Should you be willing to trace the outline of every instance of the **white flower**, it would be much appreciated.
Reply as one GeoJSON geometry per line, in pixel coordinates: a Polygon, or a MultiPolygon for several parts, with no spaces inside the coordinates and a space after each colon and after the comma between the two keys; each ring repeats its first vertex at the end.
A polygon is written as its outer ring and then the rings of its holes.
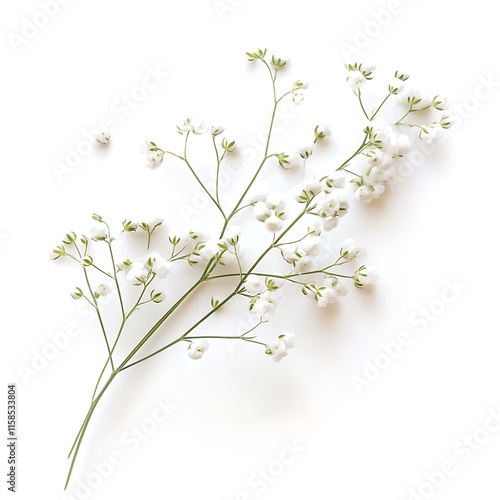
{"type": "Polygon", "coordinates": [[[362,185],[357,188],[354,193],[357,200],[359,201],[368,203],[375,199],[373,191],[369,189],[369,187],[362,185]]]}
{"type": "Polygon", "coordinates": [[[434,124],[430,124],[426,126],[422,130],[419,136],[421,140],[422,140],[427,144],[432,145],[441,141],[444,133],[441,127],[438,127],[434,124]]]}
{"type": "Polygon", "coordinates": [[[277,337],[284,343],[287,348],[291,348],[295,347],[295,333],[289,332],[284,332],[277,337]]]}
{"type": "Polygon", "coordinates": [[[150,150],[156,146],[151,142],[147,140],[145,140],[141,148],[141,153],[146,155],[150,154],[151,151],[150,150]]]}
{"type": "Polygon", "coordinates": [[[264,202],[266,198],[270,191],[269,183],[264,181],[258,184],[254,185],[250,193],[248,202],[251,204],[258,202],[264,202]]]}
{"type": "Polygon", "coordinates": [[[83,292],[79,287],[75,287],[74,289],[70,291],[70,295],[74,300],[78,300],[83,297],[83,292]]]}
{"type": "Polygon", "coordinates": [[[198,135],[202,135],[210,131],[211,129],[210,127],[205,121],[201,120],[191,120],[189,124],[190,128],[190,129],[194,134],[198,135]]]}
{"type": "Polygon", "coordinates": [[[260,279],[259,276],[253,275],[249,275],[245,281],[245,288],[248,293],[253,296],[254,295],[258,294],[262,289],[262,284],[260,279]]]}
{"type": "Polygon", "coordinates": [[[320,292],[315,298],[316,302],[317,302],[317,306],[322,308],[327,306],[327,305],[335,302],[337,295],[336,291],[335,289],[326,287],[327,288],[322,288],[320,292]]]}
{"type": "Polygon", "coordinates": [[[330,217],[325,217],[321,219],[322,224],[323,226],[323,230],[328,232],[329,231],[330,231],[338,226],[338,221],[339,221],[338,217],[334,216],[328,216],[330,217]]]}
{"type": "Polygon", "coordinates": [[[345,297],[347,294],[349,290],[348,286],[344,283],[338,282],[335,286],[335,290],[338,296],[343,297],[345,297]]]}
{"type": "Polygon", "coordinates": [[[110,141],[110,134],[107,132],[99,132],[96,136],[96,141],[104,145],[108,144],[110,141]]]}
{"type": "Polygon", "coordinates": [[[173,263],[162,258],[157,258],[154,263],[152,269],[152,270],[156,275],[158,278],[162,279],[166,278],[171,271],[173,263]]]}
{"type": "Polygon", "coordinates": [[[164,158],[164,153],[160,151],[153,151],[147,156],[147,160],[146,167],[152,170],[154,170],[158,168],[162,163],[164,158]]]}
{"type": "Polygon", "coordinates": [[[364,174],[362,178],[364,185],[371,186],[375,186],[380,183],[386,181],[388,177],[388,171],[380,169],[376,167],[372,167],[368,172],[364,174]]]}
{"type": "Polygon", "coordinates": [[[97,285],[94,291],[94,292],[100,296],[105,296],[111,293],[113,288],[113,282],[109,281],[110,282],[104,282],[97,285]]]}
{"type": "Polygon", "coordinates": [[[149,276],[150,271],[144,262],[138,261],[133,263],[129,268],[126,279],[133,285],[140,285],[146,282],[149,276]]]}
{"type": "Polygon", "coordinates": [[[314,145],[309,145],[299,149],[297,153],[299,154],[301,158],[306,159],[310,157],[313,153],[314,147],[314,145]]]}
{"type": "Polygon", "coordinates": [[[266,198],[265,203],[268,208],[272,209],[277,212],[280,212],[284,210],[286,205],[282,195],[276,192],[272,192],[268,194],[266,198]]]}
{"type": "Polygon", "coordinates": [[[224,132],[225,128],[224,127],[219,125],[220,126],[212,126],[211,129],[211,134],[215,136],[219,135],[224,132]]]}
{"type": "Polygon", "coordinates": [[[320,212],[322,216],[331,216],[336,214],[340,208],[340,202],[338,198],[334,195],[330,193],[323,201],[320,208],[320,212]]]}
{"type": "Polygon", "coordinates": [[[323,186],[321,182],[317,181],[311,181],[303,185],[302,190],[307,193],[308,193],[313,196],[315,196],[319,194],[323,191],[323,186]]]}
{"type": "Polygon", "coordinates": [[[279,339],[269,344],[270,351],[269,353],[273,358],[275,362],[278,362],[283,358],[287,356],[287,347],[285,343],[281,340],[280,341],[279,339]]]}
{"type": "Polygon", "coordinates": [[[398,78],[393,78],[389,84],[388,86],[390,94],[398,94],[403,91],[404,87],[404,84],[402,80],[398,78]]]}
{"type": "Polygon", "coordinates": [[[181,125],[177,125],[178,133],[182,134],[181,135],[191,130],[191,125],[190,125],[192,120],[188,116],[181,125]]]}
{"type": "Polygon", "coordinates": [[[367,80],[363,74],[359,71],[350,71],[347,77],[347,82],[351,89],[356,90],[360,88],[365,84],[367,80]]]}
{"type": "Polygon", "coordinates": [[[286,170],[292,171],[298,169],[304,165],[304,160],[299,151],[285,157],[281,158],[279,162],[281,166],[286,170]]]}
{"type": "Polygon", "coordinates": [[[322,224],[320,219],[316,218],[315,218],[312,223],[308,227],[308,233],[315,236],[319,236],[321,234],[322,228],[322,224]]]}
{"type": "Polygon", "coordinates": [[[370,167],[375,167],[384,168],[386,164],[390,163],[390,158],[384,152],[379,149],[371,149],[365,153],[366,158],[367,162],[370,167]]]}
{"type": "Polygon", "coordinates": [[[301,256],[303,256],[298,250],[298,245],[294,243],[289,243],[291,244],[282,245],[281,250],[283,257],[287,262],[292,263],[296,262],[301,256]]]}
{"type": "Polygon", "coordinates": [[[341,255],[346,261],[350,261],[354,259],[354,258],[358,258],[363,257],[366,253],[365,249],[361,246],[356,243],[354,239],[347,239],[342,243],[342,247],[340,251],[341,255]]]}
{"type": "Polygon", "coordinates": [[[432,102],[432,106],[436,109],[442,111],[446,110],[450,108],[450,103],[448,99],[442,96],[437,95],[433,98],[432,102]]]}
{"type": "Polygon", "coordinates": [[[192,359],[197,360],[201,358],[205,352],[209,349],[209,345],[206,339],[195,339],[189,343],[187,350],[188,356],[192,359]]]}
{"type": "Polygon", "coordinates": [[[200,256],[203,261],[208,261],[217,254],[220,250],[219,246],[218,245],[218,240],[213,239],[204,243],[204,244],[203,248],[199,250],[199,252],[200,256]]]}
{"type": "Polygon", "coordinates": [[[107,226],[103,223],[101,223],[97,225],[93,227],[92,227],[90,231],[91,237],[94,241],[103,240],[105,240],[108,236],[108,230],[107,226]]]}
{"type": "Polygon", "coordinates": [[[300,274],[311,271],[312,270],[314,266],[314,262],[312,258],[306,255],[298,259],[295,263],[295,264],[294,268],[297,273],[300,274]]]}
{"type": "Polygon", "coordinates": [[[378,279],[378,274],[377,269],[371,266],[367,267],[362,265],[355,273],[355,282],[356,286],[361,287],[367,285],[374,284],[378,279]]]}
{"type": "Polygon", "coordinates": [[[270,217],[272,213],[271,209],[269,209],[263,201],[261,203],[259,200],[255,206],[253,211],[254,215],[259,221],[263,222],[268,218],[270,217]]]}
{"type": "Polygon", "coordinates": [[[320,253],[321,245],[321,239],[317,236],[308,236],[299,244],[300,248],[306,255],[311,256],[316,256],[320,253]]]}
{"type": "Polygon", "coordinates": [[[251,310],[252,314],[255,314],[262,318],[267,314],[273,313],[276,305],[276,293],[268,290],[267,290],[261,294],[254,304],[251,310]]]}
{"type": "Polygon", "coordinates": [[[283,228],[283,221],[275,215],[270,215],[265,221],[265,225],[267,230],[273,233],[275,233],[279,231],[283,228]]]}
{"type": "Polygon", "coordinates": [[[345,181],[346,177],[344,171],[339,171],[327,177],[324,181],[328,189],[324,191],[328,193],[333,189],[343,189],[345,186],[345,181]]]}
{"type": "Polygon", "coordinates": [[[405,135],[400,133],[397,137],[396,141],[394,141],[392,150],[393,156],[403,156],[409,152],[410,150],[410,142],[409,138],[405,135]]]}
{"type": "Polygon", "coordinates": [[[232,225],[227,228],[225,233],[221,241],[222,242],[227,245],[231,245],[234,246],[238,243],[241,232],[241,228],[240,227],[236,225],[232,225]]]}
{"type": "Polygon", "coordinates": [[[299,105],[304,99],[304,94],[303,92],[299,90],[295,90],[293,93],[292,100],[294,104],[299,105]]]}
{"type": "Polygon", "coordinates": [[[315,140],[315,141],[322,140],[332,135],[332,131],[331,130],[328,126],[324,125],[317,125],[314,130],[315,140]]]}
{"type": "Polygon", "coordinates": [[[128,268],[132,263],[128,258],[126,258],[122,257],[117,260],[116,266],[119,271],[122,271],[128,268]]]}

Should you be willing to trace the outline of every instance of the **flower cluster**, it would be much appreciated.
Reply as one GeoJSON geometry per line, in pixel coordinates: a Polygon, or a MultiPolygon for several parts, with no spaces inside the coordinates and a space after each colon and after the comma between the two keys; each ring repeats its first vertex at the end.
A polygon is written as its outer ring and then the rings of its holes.
{"type": "MultiPolygon", "coordinates": [[[[408,75],[397,71],[388,85],[388,95],[369,114],[363,100],[362,89],[373,78],[374,66],[356,63],[347,65],[347,82],[359,101],[365,122],[361,145],[341,165],[316,174],[306,163],[316,160],[315,149],[320,141],[327,141],[333,132],[327,125],[316,125],[309,140],[300,141],[304,146],[290,149],[293,153],[273,150],[272,135],[276,113],[280,103],[287,99],[297,104],[303,100],[306,85],[299,79],[283,93],[279,92],[278,77],[288,60],[274,55],[268,58],[266,49],[246,53],[249,61],[262,63],[271,77],[273,104],[267,142],[261,158],[233,203],[229,203],[219,181],[222,163],[237,147],[236,141],[222,137],[225,126],[187,117],[177,128],[180,153],[164,149],[155,142],[146,141],[142,149],[148,169],[155,170],[161,166],[166,156],[186,170],[211,202],[219,227],[212,235],[190,229],[166,235],[168,229],[162,218],[147,220],[123,219],[119,232],[120,240],[101,216],[93,214],[95,225],[87,236],[69,232],[50,254],[53,261],[65,258],[74,261],[84,274],[81,282],[69,292],[73,300],[86,300],[96,313],[106,349],[105,361],[93,393],[91,405],[75,441],[70,474],[88,424],[96,406],[114,379],[122,372],[157,356],[183,342],[187,343],[187,356],[199,361],[209,349],[208,339],[233,339],[254,347],[278,362],[295,346],[295,334],[286,332],[276,335],[265,327],[281,298],[292,293],[313,299],[321,309],[348,295],[349,286],[361,289],[377,281],[377,269],[357,261],[365,256],[365,249],[352,239],[346,239],[338,246],[325,238],[349,212],[349,202],[353,195],[345,186],[354,184],[354,199],[366,202],[374,201],[384,192],[394,175],[400,160],[411,150],[412,142],[411,131],[416,131],[416,139],[430,142],[438,140],[442,131],[451,126],[451,120],[445,115],[438,121],[423,125],[405,122],[407,117],[431,108],[442,112],[448,102],[438,95],[429,101],[417,92],[409,92],[405,98],[406,113],[397,122],[383,121],[381,110],[395,94],[402,98],[408,75]],[[202,287],[206,289],[213,283],[227,283],[225,296],[214,296],[202,311],[194,310],[185,316],[193,323],[180,333],[175,327],[156,337],[161,326],[170,324],[170,319],[180,306],[187,307],[193,294],[202,287]],[[222,335],[205,322],[230,302],[251,316],[253,326],[243,333],[222,335]],[[147,325],[138,342],[127,355],[116,347],[128,332],[129,319],[147,304],[151,314],[160,310],[159,318],[147,325]],[[207,172],[188,159],[192,141],[208,141],[214,149],[211,173],[216,184],[206,185],[207,172]],[[279,181],[258,185],[268,168],[285,171],[301,170],[303,181],[293,193],[285,193],[279,181]],[[120,323],[116,331],[111,331],[101,311],[106,295],[116,307],[120,323]],[[190,267],[188,285],[178,292],[172,275],[190,267]],[[137,244],[127,249],[129,239],[147,240],[144,252],[137,255],[137,244]],[[257,222],[251,229],[262,234],[248,233],[244,223],[252,213],[257,222]],[[149,347],[153,336],[165,344],[152,351],[149,347]],[[125,257],[114,258],[117,244],[125,257]],[[153,237],[158,251],[153,254],[150,250],[153,237]],[[156,287],[164,280],[168,286],[156,287]],[[247,253],[244,245],[253,246],[247,253]],[[361,162],[361,171],[354,171],[361,162]]],[[[100,142],[106,143],[110,136],[100,135],[100,142]]]]}
{"type": "Polygon", "coordinates": [[[258,221],[263,222],[267,230],[273,233],[275,233],[282,230],[284,222],[287,218],[286,208],[286,204],[283,196],[276,192],[270,192],[264,196],[262,200],[257,201],[254,207],[254,215],[258,221]]]}
{"type": "Polygon", "coordinates": [[[295,347],[295,334],[290,332],[284,332],[278,336],[278,338],[270,343],[268,348],[265,353],[269,355],[275,360],[273,361],[279,362],[282,358],[286,357],[288,353],[288,349],[295,347]]]}

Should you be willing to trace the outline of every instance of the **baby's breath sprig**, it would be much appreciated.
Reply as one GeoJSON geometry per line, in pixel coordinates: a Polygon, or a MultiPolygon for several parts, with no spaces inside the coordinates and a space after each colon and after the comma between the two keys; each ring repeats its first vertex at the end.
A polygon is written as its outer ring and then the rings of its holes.
{"type": "Polygon", "coordinates": [[[280,90],[279,74],[284,75],[288,59],[273,54],[269,57],[266,48],[246,53],[249,62],[260,64],[269,75],[273,102],[262,156],[252,168],[250,178],[240,189],[235,203],[229,204],[221,187],[220,176],[222,162],[239,147],[230,135],[226,138],[224,126],[189,117],[177,125],[177,132],[182,138],[179,153],[164,149],[155,142],[146,141],[142,149],[148,169],[158,170],[168,155],[172,168],[177,164],[185,168],[208,197],[219,224],[216,234],[206,235],[190,228],[183,231],[172,230],[161,246],[162,253],[150,253],[152,240],[169,231],[170,222],[158,217],[149,220],[123,219],[119,232],[124,234],[120,242],[106,220],[96,213],[92,217],[95,223],[88,236],[69,231],[49,255],[52,260],[69,259],[81,268],[85,285],[74,286],[69,295],[75,300],[86,299],[97,315],[106,351],[103,357],[103,365],[93,389],[91,403],[69,453],[71,461],[66,483],[68,485],[87,429],[97,406],[115,380],[121,373],[160,355],[166,350],[185,343],[188,357],[199,361],[209,350],[209,340],[230,339],[253,345],[278,363],[295,345],[295,333],[285,331],[266,339],[268,332],[262,332],[284,295],[295,290],[298,296],[305,296],[322,309],[343,299],[351,286],[361,288],[375,284],[378,275],[374,267],[358,262],[365,256],[365,249],[351,238],[338,245],[327,243],[323,236],[337,227],[349,212],[351,201],[346,187],[348,179],[355,186],[354,197],[360,201],[369,202],[379,197],[394,174],[397,163],[411,149],[410,137],[400,130],[417,130],[418,140],[435,141],[439,131],[450,128],[452,121],[446,114],[438,121],[429,124],[407,123],[406,119],[430,108],[441,112],[447,108],[447,100],[437,95],[430,101],[417,92],[403,93],[409,75],[396,70],[387,88],[387,94],[372,111],[365,103],[361,88],[374,78],[375,67],[364,63],[348,63],[346,81],[358,100],[365,120],[360,146],[338,166],[313,174],[305,167],[316,160],[315,150],[321,142],[327,143],[332,131],[327,125],[317,124],[298,148],[272,150],[272,139],[278,108],[285,98],[299,105],[304,99],[307,85],[300,79],[280,90]],[[151,341],[181,307],[189,307],[190,299],[198,290],[224,280],[230,285],[226,296],[213,295],[205,311],[191,311],[192,324],[183,332],[166,331],[162,337],[168,340],[151,352],[151,341]],[[232,300],[256,319],[255,325],[240,335],[225,335],[211,331],[206,321],[216,314],[225,312],[225,306],[232,300]],[[156,308],[160,315],[155,324],[147,325],[135,345],[125,354],[116,349],[128,331],[129,319],[142,308],[156,308]],[[195,142],[204,140],[206,135],[213,145],[215,186],[204,184],[204,174],[191,159],[189,152],[195,142]],[[284,172],[299,171],[304,179],[293,193],[283,192],[280,185],[259,184],[266,171],[274,168],[284,172]],[[404,95],[406,110],[401,119],[389,125],[381,119],[382,109],[390,99],[399,94],[404,95]],[[100,311],[106,298],[117,297],[120,322],[116,331],[111,331],[100,311]],[[143,258],[115,257],[117,245],[130,256],[127,246],[129,239],[140,238],[140,232],[147,235],[143,258]],[[177,292],[172,273],[181,271],[182,267],[193,267],[196,276],[182,292],[177,292]],[[262,235],[257,238],[238,225],[243,211],[253,216],[257,230],[262,230],[262,235]],[[355,172],[355,161],[362,162],[361,172],[355,172]],[[246,246],[252,246],[252,259],[245,253],[246,246]],[[160,286],[162,279],[169,286],[160,286]]]}

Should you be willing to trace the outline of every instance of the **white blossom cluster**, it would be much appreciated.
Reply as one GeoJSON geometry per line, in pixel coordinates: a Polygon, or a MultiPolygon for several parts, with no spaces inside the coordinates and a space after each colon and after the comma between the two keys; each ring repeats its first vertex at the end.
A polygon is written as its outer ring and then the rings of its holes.
{"type": "MultiPolygon", "coordinates": [[[[113,380],[119,373],[147,360],[180,343],[186,346],[187,356],[194,361],[203,358],[213,339],[234,339],[257,347],[277,363],[295,346],[295,334],[289,331],[280,333],[264,331],[277,305],[293,291],[306,302],[314,301],[320,309],[337,303],[348,294],[349,287],[362,288],[377,283],[377,269],[358,261],[366,256],[364,248],[354,239],[348,238],[338,245],[325,237],[325,233],[332,232],[349,212],[351,199],[370,203],[382,195],[393,178],[401,159],[410,152],[414,139],[430,143],[440,141],[443,131],[451,127],[452,121],[446,114],[435,122],[419,124],[417,118],[425,119],[425,110],[445,111],[449,104],[440,95],[427,100],[420,92],[404,89],[410,76],[397,70],[387,85],[387,94],[378,106],[367,107],[362,91],[374,77],[375,66],[362,63],[348,64],[346,82],[359,102],[365,123],[358,131],[362,139],[361,145],[343,163],[334,167],[323,161],[321,174],[313,169],[322,142],[327,142],[333,131],[326,125],[315,125],[310,138],[285,151],[273,150],[272,134],[277,110],[285,98],[298,105],[304,100],[307,84],[298,79],[281,95],[278,76],[288,63],[287,58],[267,55],[267,49],[246,53],[249,61],[262,63],[270,77],[273,102],[270,125],[261,161],[248,167],[251,173],[239,191],[232,187],[230,198],[219,179],[223,162],[238,147],[236,141],[222,136],[226,128],[202,119],[186,118],[177,127],[180,153],[164,149],[155,142],[147,141],[141,146],[147,169],[156,170],[169,158],[188,172],[207,197],[217,218],[217,230],[210,234],[190,229],[169,232],[163,217],[146,220],[124,219],[117,236],[101,216],[93,214],[95,225],[86,236],[68,232],[49,257],[53,260],[63,258],[74,261],[83,271],[83,279],[69,292],[72,299],[86,301],[96,314],[107,352],[106,359],[95,388],[91,405],[73,447],[70,474],[88,423],[98,402],[113,380]],[[219,311],[231,311],[224,306],[231,301],[252,319],[254,326],[241,334],[221,335],[207,320],[219,311]],[[161,314],[151,325],[141,322],[145,327],[139,342],[123,356],[121,338],[129,334],[127,327],[131,315],[150,307],[161,314]],[[192,323],[182,332],[172,329],[157,337],[162,346],[151,351],[149,341],[181,306],[189,309],[186,316],[192,323]],[[227,283],[225,297],[213,296],[205,308],[189,310],[191,296],[201,287],[210,289],[211,283],[227,283]],[[201,167],[188,159],[192,142],[205,141],[214,148],[213,158],[201,167]],[[300,185],[291,192],[279,180],[273,185],[262,181],[268,168],[293,178],[301,178],[300,185]],[[404,100],[405,112],[398,121],[385,121],[381,111],[394,96],[404,100]],[[100,310],[108,300],[117,307],[120,326],[110,333],[107,314],[103,316],[100,310]],[[118,244],[124,256],[114,258],[118,244]],[[177,276],[189,267],[193,268],[181,279],[177,276]],[[147,248],[139,254],[137,249],[140,242],[147,248]],[[159,251],[150,251],[153,238],[159,251]],[[215,178],[215,183],[205,183],[208,178],[215,178]]],[[[110,134],[101,131],[95,139],[102,145],[109,144],[110,134]]]]}
{"type": "Polygon", "coordinates": [[[429,144],[433,144],[442,140],[444,131],[452,127],[452,119],[446,113],[437,121],[425,124],[411,123],[406,122],[405,118],[416,113],[431,109],[446,111],[450,105],[446,99],[438,95],[427,99],[421,91],[411,89],[405,90],[406,83],[411,76],[407,73],[396,71],[387,86],[388,95],[379,107],[368,113],[362,102],[362,88],[372,79],[376,66],[360,63],[346,64],[347,72],[346,82],[358,98],[367,122],[364,129],[365,139],[359,153],[364,159],[363,170],[361,174],[354,173],[352,181],[355,187],[355,196],[358,201],[368,203],[378,198],[386,191],[386,187],[395,178],[398,162],[411,151],[412,143],[412,137],[407,135],[409,129],[417,132],[417,139],[429,144]],[[403,103],[407,107],[407,111],[401,119],[392,124],[386,121],[378,114],[388,98],[395,95],[400,95],[403,103]]]}

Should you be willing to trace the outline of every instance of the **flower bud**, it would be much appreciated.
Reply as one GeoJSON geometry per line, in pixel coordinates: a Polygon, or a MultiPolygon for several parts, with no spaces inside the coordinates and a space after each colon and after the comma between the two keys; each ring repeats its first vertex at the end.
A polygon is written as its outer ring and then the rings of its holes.
{"type": "Polygon", "coordinates": [[[128,220],[124,220],[123,222],[122,220],[123,232],[132,232],[136,231],[139,224],[139,223],[134,221],[128,220]]]}
{"type": "Polygon", "coordinates": [[[291,348],[295,347],[295,333],[289,332],[284,332],[277,337],[284,343],[287,348],[291,348]]]}
{"type": "Polygon", "coordinates": [[[70,296],[75,300],[77,300],[83,297],[83,292],[79,287],[75,287],[71,292],[70,290],[70,296]]]}
{"type": "Polygon", "coordinates": [[[281,69],[287,64],[287,60],[284,58],[280,58],[273,55],[271,59],[271,63],[275,70],[277,71],[281,69]]]}
{"type": "Polygon", "coordinates": [[[110,141],[110,134],[107,132],[101,132],[96,135],[96,141],[101,144],[105,145],[109,143],[110,141]]]}
{"type": "Polygon", "coordinates": [[[222,141],[221,145],[223,149],[227,152],[231,152],[235,150],[236,146],[236,142],[234,141],[228,141],[228,140],[224,138],[222,141]]]}
{"type": "Polygon", "coordinates": [[[438,110],[442,111],[448,107],[448,100],[444,97],[438,95],[433,98],[432,105],[436,110],[438,110]]]}
{"type": "Polygon", "coordinates": [[[71,232],[66,234],[64,240],[63,238],[63,243],[68,245],[74,243],[76,240],[77,236],[75,232],[71,232]]]}
{"type": "Polygon", "coordinates": [[[66,251],[64,247],[60,245],[55,247],[50,254],[49,259],[52,260],[56,260],[62,256],[66,255],[66,251]]]}
{"type": "Polygon", "coordinates": [[[100,296],[105,296],[111,293],[113,287],[112,282],[107,282],[105,283],[101,283],[97,285],[94,291],[95,293],[96,298],[100,296]]]}
{"type": "Polygon", "coordinates": [[[219,135],[224,132],[225,128],[224,127],[219,125],[220,126],[212,126],[211,128],[211,132],[213,136],[215,136],[219,135]]]}
{"type": "Polygon", "coordinates": [[[118,271],[123,271],[129,267],[132,263],[129,259],[125,258],[121,258],[123,259],[118,260],[117,264],[116,264],[118,271]]]}
{"type": "Polygon", "coordinates": [[[153,290],[150,295],[151,300],[155,303],[159,303],[163,302],[166,298],[166,295],[164,291],[162,290],[153,290]]]}
{"type": "Polygon", "coordinates": [[[303,147],[298,150],[298,153],[302,159],[308,159],[313,153],[314,145],[308,145],[310,146],[303,147]]]}
{"type": "Polygon", "coordinates": [[[84,256],[81,262],[83,266],[87,267],[92,265],[93,263],[93,258],[89,255],[85,256],[84,256]]]}
{"type": "Polygon", "coordinates": [[[91,238],[95,241],[100,241],[105,240],[108,236],[108,230],[106,225],[102,223],[97,226],[95,226],[90,230],[91,238]]]}
{"type": "Polygon", "coordinates": [[[331,130],[328,126],[324,125],[317,125],[314,130],[315,140],[315,142],[319,140],[323,140],[324,139],[332,134],[331,130]]]}
{"type": "Polygon", "coordinates": [[[204,339],[197,339],[190,342],[187,350],[188,356],[192,359],[196,360],[200,359],[207,350],[208,350],[209,346],[208,342],[204,339]]]}
{"type": "Polygon", "coordinates": [[[403,72],[396,71],[394,77],[399,80],[404,81],[408,80],[410,78],[410,74],[406,73],[401,73],[403,72]]]}
{"type": "Polygon", "coordinates": [[[257,49],[257,51],[253,52],[246,52],[246,53],[248,60],[252,62],[253,61],[257,59],[263,59],[265,56],[267,52],[267,49],[261,50],[263,49],[257,49]]]}

